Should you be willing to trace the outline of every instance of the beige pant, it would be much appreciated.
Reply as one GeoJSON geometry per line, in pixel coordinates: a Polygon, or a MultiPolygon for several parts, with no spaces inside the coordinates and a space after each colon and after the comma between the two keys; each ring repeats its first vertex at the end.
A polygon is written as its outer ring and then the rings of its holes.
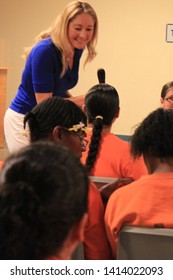
{"type": "Polygon", "coordinates": [[[16,112],[8,108],[5,114],[4,121],[4,130],[5,138],[8,149],[10,153],[14,152],[29,144],[29,131],[28,127],[27,127],[24,132],[23,125],[23,123],[24,115],[16,112]]]}

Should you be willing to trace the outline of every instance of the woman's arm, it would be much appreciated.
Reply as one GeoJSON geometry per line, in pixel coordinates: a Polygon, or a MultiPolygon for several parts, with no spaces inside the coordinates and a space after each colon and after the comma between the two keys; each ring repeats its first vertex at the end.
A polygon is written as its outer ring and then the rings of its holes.
{"type": "Polygon", "coordinates": [[[83,107],[85,98],[85,95],[75,96],[77,97],[72,96],[68,90],[64,95],[64,97],[69,99],[69,100],[73,102],[80,107],[83,107]]]}
{"type": "MultiPolygon", "coordinates": [[[[85,95],[78,96],[74,97],[68,92],[66,92],[64,96],[64,97],[69,99],[69,100],[73,102],[77,105],[81,107],[85,104],[84,103],[85,95]]],[[[47,98],[52,97],[52,93],[35,93],[37,104],[41,102],[42,101],[47,98]]]]}
{"type": "Polygon", "coordinates": [[[42,101],[47,98],[52,97],[52,93],[35,93],[37,104],[41,102],[42,101]]]}
{"type": "Polygon", "coordinates": [[[85,96],[86,95],[80,95],[82,96],[70,97],[68,99],[73,102],[77,105],[82,108],[84,104],[85,96]]]}

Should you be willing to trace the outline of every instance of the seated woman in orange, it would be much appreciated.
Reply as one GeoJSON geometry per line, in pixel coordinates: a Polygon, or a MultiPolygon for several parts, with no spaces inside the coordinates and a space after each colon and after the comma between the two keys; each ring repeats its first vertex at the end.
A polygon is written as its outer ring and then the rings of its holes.
{"type": "Polygon", "coordinates": [[[142,158],[135,160],[133,160],[130,154],[130,144],[122,140],[112,133],[111,134],[111,129],[113,124],[118,117],[120,109],[119,106],[119,97],[117,92],[115,88],[109,84],[105,84],[105,73],[103,69],[99,69],[98,74],[99,84],[94,86],[90,89],[86,95],[85,100],[85,109],[88,119],[88,123],[90,130],[87,134],[87,139],[90,143],[90,146],[84,152],[82,156],[82,161],[86,166],[89,174],[93,176],[98,176],[123,178],[130,177],[135,180],[141,177],[141,175],[146,174],[146,168],[142,158]]]}
{"type": "Polygon", "coordinates": [[[72,254],[79,242],[83,241],[84,235],[84,230],[87,218],[88,185],[89,187],[88,177],[81,162],[66,148],[54,143],[44,141],[32,144],[7,158],[0,173],[0,260],[30,260],[53,259],[60,259],[64,260],[71,259],[72,254]]]}
{"type": "Polygon", "coordinates": [[[148,171],[148,175],[143,176],[138,180],[118,190],[112,194],[108,202],[105,215],[105,222],[108,236],[114,258],[116,258],[117,249],[118,233],[123,225],[133,225],[154,227],[156,226],[163,225],[163,227],[173,227],[173,145],[173,110],[165,110],[159,108],[147,116],[135,131],[131,141],[131,150],[134,157],[137,158],[143,155],[146,166],[148,171]]]}
{"type": "MultiPolygon", "coordinates": [[[[85,138],[85,129],[87,122],[86,116],[81,109],[74,103],[66,99],[59,97],[53,97],[44,100],[33,108],[31,112],[27,113],[24,119],[24,127],[28,123],[30,134],[30,141],[35,142],[39,140],[49,140],[68,147],[80,159],[82,152],[86,150],[87,141],[85,138]]],[[[96,187],[91,182],[89,187],[88,208],[88,222],[85,231],[85,237],[83,242],[85,259],[111,259],[110,249],[106,234],[104,222],[104,209],[100,194],[96,187]]]]}

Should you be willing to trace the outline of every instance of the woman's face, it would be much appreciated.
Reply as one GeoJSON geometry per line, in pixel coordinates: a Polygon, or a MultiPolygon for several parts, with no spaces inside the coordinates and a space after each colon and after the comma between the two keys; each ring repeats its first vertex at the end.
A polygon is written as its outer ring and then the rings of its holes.
{"type": "Polygon", "coordinates": [[[165,98],[161,98],[161,105],[163,109],[169,109],[173,110],[173,88],[171,88],[166,94],[165,98]]]}
{"type": "Polygon", "coordinates": [[[87,43],[89,43],[93,37],[94,31],[94,21],[91,15],[87,13],[82,13],[80,14],[74,18],[74,20],[69,23],[68,31],[68,35],[69,41],[73,49],[75,48],[79,49],[83,49],[86,47],[87,43]]]}
{"type": "Polygon", "coordinates": [[[86,150],[86,145],[87,147],[88,141],[84,138],[86,137],[86,133],[85,132],[81,130],[75,132],[65,131],[67,130],[62,130],[61,141],[61,143],[70,149],[77,157],[81,158],[82,154],[82,152],[86,150]]]}

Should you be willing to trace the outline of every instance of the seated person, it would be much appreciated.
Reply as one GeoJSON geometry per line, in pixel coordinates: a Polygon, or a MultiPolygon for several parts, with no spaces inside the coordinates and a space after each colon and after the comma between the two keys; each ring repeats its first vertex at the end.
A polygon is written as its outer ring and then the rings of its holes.
{"type": "Polygon", "coordinates": [[[146,166],[149,174],[144,176],[134,182],[115,191],[109,199],[106,210],[105,219],[106,228],[112,251],[114,258],[116,257],[118,234],[122,226],[127,225],[132,225],[154,227],[161,224],[164,227],[173,227],[173,145],[173,110],[165,110],[159,108],[147,116],[135,131],[131,141],[131,151],[134,157],[137,158],[143,155],[146,166]]]}
{"type": "Polygon", "coordinates": [[[167,109],[173,109],[173,81],[167,83],[162,87],[161,94],[161,98],[160,100],[162,108],[167,109]]]}
{"type": "MultiPolygon", "coordinates": [[[[28,123],[30,141],[35,142],[39,140],[47,140],[66,146],[80,159],[82,153],[86,148],[87,142],[85,138],[85,129],[87,122],[86,116],[81,109],[74,103],[66,99],[59,97],[52,97],[44,100],[33,108],[32,111],[27,114],[24,119],[24,128],[28,123]]],[[[83,242],[84,246],[84,253],[85,259],[111,259],[110,249],[106,234],[104,222],[104,208],[99,191],[97,189],[91,182],[89,186],[88,209],[88,222],[85,231],[85,237],[83,242]]]]}
{"type": "Polygon", "coordinates": [[[133,159],[130,154],[130,146],[127,142],[122,140],[112,133],[111,134],[111,129],[113,124],[119,116],[120,111],[119,104],[119,97],[117,92],[115,88],[109,84],[105,84],[105,71],[101,68],[98,73],[99,84],[94,86],[90,89],[86,95],[85,100],[85,110],[88,120],[88,125],[90,130],[87,134],[87,139],[90,144],[82,154],[82,161],[86,166],[89,175],[95,176],[108,177],[123,178],[130,177],[134,180],[139,178],[147,172],[142,157],[136,160],[133,159]]]}
{"type": "Polygon", "coordinates": [[[81,162],[66,148],[53,143],[44,141],[32,144],[9,156],[4,163],[0,175],[0,260],[26,260],[57,259],[66,260],[70,259],[72,254],[79,242],[83,240],[84,236],[84,230],[87,219],[88,177],[81,162]]]}

